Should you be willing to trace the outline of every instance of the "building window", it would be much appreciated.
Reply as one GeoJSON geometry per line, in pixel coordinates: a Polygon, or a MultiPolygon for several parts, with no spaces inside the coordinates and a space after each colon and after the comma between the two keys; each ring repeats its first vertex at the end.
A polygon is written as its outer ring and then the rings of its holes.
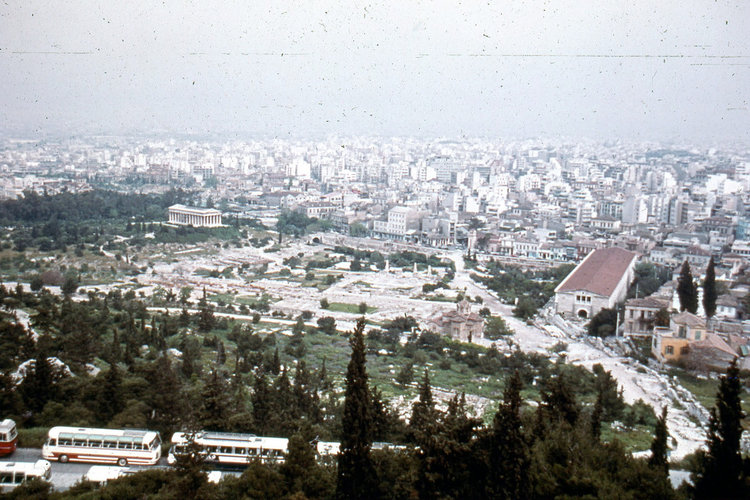
{"type": "Polygon", "coordinates": [[[686,338],[687,334],[685,326],[679,326],[678,332],[678,336],[681,338],[686,338]]]}
{"type": "Polygon", "coordinates": [[[700,330],[696,330],[695,335],[695,340],[700,340],[701,336],[701,332],[700,330]]]}
{"type": "Polygon", "coordinates": [[[674,353],[674,347],[670,345],[669,345],[665,347],[665,354],[668,355],[673,355],[674,353]]]}

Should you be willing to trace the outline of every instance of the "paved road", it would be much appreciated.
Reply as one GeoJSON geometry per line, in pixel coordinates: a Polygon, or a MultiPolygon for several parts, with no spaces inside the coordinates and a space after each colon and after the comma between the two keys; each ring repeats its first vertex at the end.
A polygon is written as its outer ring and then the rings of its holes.
{"type": "MultiPolygon", "coordinates": [[[[86,463],[72,463],[62,464],[58,462],[51,462],[51,482],[56,490],[64,490],[69,488],[79,481],[88,471],[91,466],[96,464],[86,463]]],[[[0,458],[0,462],[35,462],[42,459],[41,453],[41,449],[29,448],[19,448],[11,455],[0,458]]],[[[130,469],[146,469],[149,467],[135,466],[130,465],[130,469]]],[[[166,460],[162,459],[162,460],[166,466],[166,460]]]]}

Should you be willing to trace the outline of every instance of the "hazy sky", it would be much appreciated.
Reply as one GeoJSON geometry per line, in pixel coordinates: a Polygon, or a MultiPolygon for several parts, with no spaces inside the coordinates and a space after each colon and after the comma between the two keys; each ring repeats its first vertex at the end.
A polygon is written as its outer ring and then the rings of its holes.
{"type": "Polygon", "coordinates": [[[267,1],[210,2],[92,1],[73,0],[50,2],[26,0],[0,5],[0,130],[9,133],[166,132],[263,134],[301,136],[335,133],[384,135],[522,137],[538,135],[604,138],[699,140],[703,138],[738,139],[750,143],[750,3],[694,0],[425,2],[405,0],[386,2],[267,1]]]}

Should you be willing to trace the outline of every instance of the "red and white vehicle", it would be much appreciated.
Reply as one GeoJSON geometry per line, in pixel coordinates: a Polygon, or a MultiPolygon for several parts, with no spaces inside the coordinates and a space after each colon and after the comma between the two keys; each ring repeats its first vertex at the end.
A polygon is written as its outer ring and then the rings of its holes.
{"type": "Polygon", "coordinates": [[[15,451],[17,446],[18,434],[15,422],[10,419],[4,419],[0,424],[0,456],[10,454],[15,451]]]}
{"type": "Polygon", "coordinates": [[[63,463],[71,461],[102,463],[109,463],[125,466],[129,464],[138,465],[155,465],[161,457],[161,440],[158,432],[146,430],[82,428],[68,427],[54,427],[49,430],[47,442],[43,445],[42,456],[48,460],[56,460],[63,463]]]}

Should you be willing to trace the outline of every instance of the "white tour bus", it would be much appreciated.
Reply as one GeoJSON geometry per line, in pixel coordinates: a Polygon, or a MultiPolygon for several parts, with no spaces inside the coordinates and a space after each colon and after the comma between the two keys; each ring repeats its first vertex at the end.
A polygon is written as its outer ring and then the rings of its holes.
{"type": "MultiPolygon", "coordinates": [[[[207,432],[202,431],[193,434],[193,443],[200,448],[208,462],[224,465],[247,465],[256,459],[266,463],[283,462],[287,450],[288,438],[262,437],[250,434],[207,432]]],[[[172,435],[172,443],[167,460],[170,465],[175,464],[176,456],[185,453],[188,440],[185,432],[177,432],[172,435]]]]}
{"type": "Polygon", "coordinates": [[[0,462],[0,493],[6,492],[13,489],[26,481],[34,479],[49,480],[51,473],[51,464],[46,460],[39,460],[33,463],[31,462],[0,462]]]}
{"type": "Polygon", "coordinates": [[[158,432],[146,430],[122,429],[108,429],[61,427],[54,427],[49,430],[47,442],[43,445],[42,456],[48,460],[56,460],[62,462],[74,461],[116,464],[120,466],[132,465],[155,465],[161,457],[161,440],[158,432]]]}

